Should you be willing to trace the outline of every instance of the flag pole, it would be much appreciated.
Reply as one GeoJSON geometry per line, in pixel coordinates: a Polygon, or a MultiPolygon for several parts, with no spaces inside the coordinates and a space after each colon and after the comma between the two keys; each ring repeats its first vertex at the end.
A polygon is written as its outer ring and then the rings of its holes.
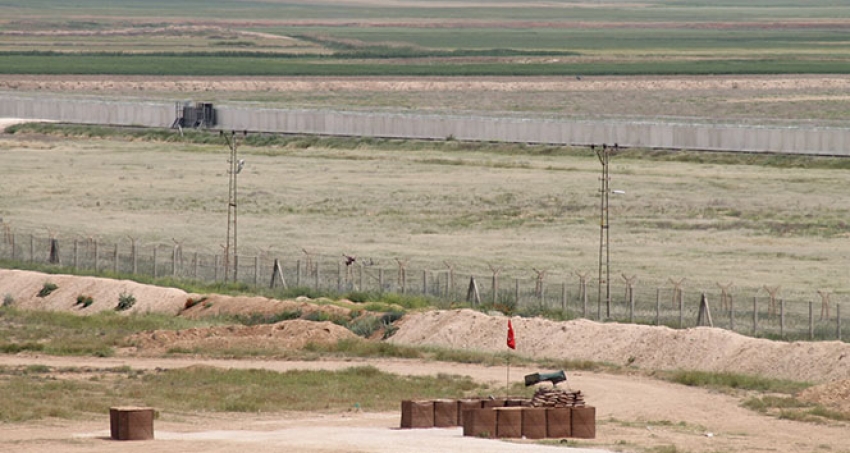
{"type": "Polygon", "coordinates": [[[506,397],[510,399],[509,389],[510,391],[510,352],[508,352],[507,359],[507,368],[506,389],[506,397]]]}
{"type": "MultiPolygon", "coordinates": [[[[512,320],[508,319],[507,345],[509,349],[517,349],[516,348],[516,343],[515,336],[511,321],[512,320]]],[[[509,350],[506,359],[507,366],[506,387],[506,398],[509,398],[510,388],[510,350],[509,350]]]]}

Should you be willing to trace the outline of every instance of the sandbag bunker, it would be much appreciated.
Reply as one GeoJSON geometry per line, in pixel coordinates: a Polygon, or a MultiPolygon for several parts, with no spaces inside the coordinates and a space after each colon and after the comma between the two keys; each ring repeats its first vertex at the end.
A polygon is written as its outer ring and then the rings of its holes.
{"type": "Polygon", "coordinates": [[[544,381],[553,382],[553,388],[539,388],[532,398],[474,398],[468,399],[404,400],[401,405],[401,429],[463,426],[463,435],[487,438],[519,438],[534,439],[557,438],[595,438],[596,424],[595,407],[586,405],[581,392],[558,389],[554,385],[563,380],[563,372],[547,374],[535,374],[526,376],[526,385],[544,381]]]}

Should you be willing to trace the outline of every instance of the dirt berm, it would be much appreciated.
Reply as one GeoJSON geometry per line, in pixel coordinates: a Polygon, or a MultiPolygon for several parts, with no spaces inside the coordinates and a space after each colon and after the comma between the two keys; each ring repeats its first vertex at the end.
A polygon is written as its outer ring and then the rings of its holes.
{"type": "MultiPolygon", "coordinates": [[[[840,342],[780,342],[746,337],[723,329],[703,327],[681,330],[651,326],[596,322],[582,319],[565,322],[557,322],[539,318],[512,317],[512,323],[516,333],[517,353],[527,357],[594,361],[659,370],[696,370],[748,374],[783,379],[821,383],[850,378],[850,345],[840,342]]],[[[399,331],[389,340],[396,343],[439,346],[448,348],[500,352],[506,352],[507,318],[491,316],[471,310],[453,310],[410,314],[400,321],[399,331]]]]}
{"type": "MultiPolygon", "coordinates": [[[[652,370],[696,370],[737,373],[823,384],[808,390],[800,397],[850,410],[850,345],[840,342],[780,342],[747,337],[718,328],[696,328],[681,330],[659,327],[578,320],[559,322],[538,318],[512,317],[517,343],[516,353],[527,357],[595,361],[652,370]]],[[[130,281],[62,275],[48,275],[30,271],[0,270],[0,294],[13,300],[14,306],[25,309],[66,311],[83,315],[114,309],[122,292],[133,294],[137,301],[126,313],[160,312],[193,317],[226,314],[271,314],[295,310],[305,313],[320,309],[331,315],[345,315],[350,309],[332,305],[316,305],[302,298],[287,301],[256,297],[237,297],[189,294],[181,290],[145,285],[130,281]],[[95,302],[86,309],[75,303],[79,294],[90,295],[95,302]],[[58,288],[45,298],[36,295],[48,280],[58,288]],[[186,310],[187,300],[203,301],[186,310]]],[[[167,347],[191,350],[211,346],[241,347],[258,342],[284,349],[298,349],[305,341],[330,342],[355,336],[344,328],[328,322],[309,322],[302,319],[258,327],[234,326],[189,329],[177,332],[154,331],[136,335],[133,342],[139,346],[138,354],[156,353],[167,347]]],[[[411,312],[397,322],[398,330],[388,341],[408,345],[431,345],[454,349],[499,352],[506,352],[507,317],[493,316],[471,310],[411,312]]],[[[357,308],[357,303],[339,302],[357,308]]]]}

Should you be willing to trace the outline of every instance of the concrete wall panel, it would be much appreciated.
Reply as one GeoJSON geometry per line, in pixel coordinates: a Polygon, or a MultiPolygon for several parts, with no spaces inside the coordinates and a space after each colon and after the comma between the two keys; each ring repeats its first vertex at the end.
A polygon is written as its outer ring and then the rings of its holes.
{"type": "MultiPolygon", "coordinates": [[[[444,140],[451,136],[460,140],[582,145],[599,144],[655,148],[833,155],[850,156],[850,128],[834,128],[699,124],[652,122],[536,119],[532,118],[467,116],[275,109],[253,109],[244,107],[216,106],[220,130],[229,130],[295,134],[310,134],[444,140]]],[[[175,119],[175,103],[161,103],[14,95],[0,93],[0,116],[88,124],[104,124],[155,127],[169,127],[175,119]]]]}

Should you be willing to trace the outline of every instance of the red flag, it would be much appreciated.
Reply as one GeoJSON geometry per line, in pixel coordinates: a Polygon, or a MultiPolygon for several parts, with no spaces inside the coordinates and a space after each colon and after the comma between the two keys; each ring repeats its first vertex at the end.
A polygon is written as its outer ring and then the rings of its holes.
{"type": "Polygon", "coordinates": [[[510,318],[508,321],[507,346],[512,349],[516,349],[516,344],[514,331],[512,325],[510,318]]]}

